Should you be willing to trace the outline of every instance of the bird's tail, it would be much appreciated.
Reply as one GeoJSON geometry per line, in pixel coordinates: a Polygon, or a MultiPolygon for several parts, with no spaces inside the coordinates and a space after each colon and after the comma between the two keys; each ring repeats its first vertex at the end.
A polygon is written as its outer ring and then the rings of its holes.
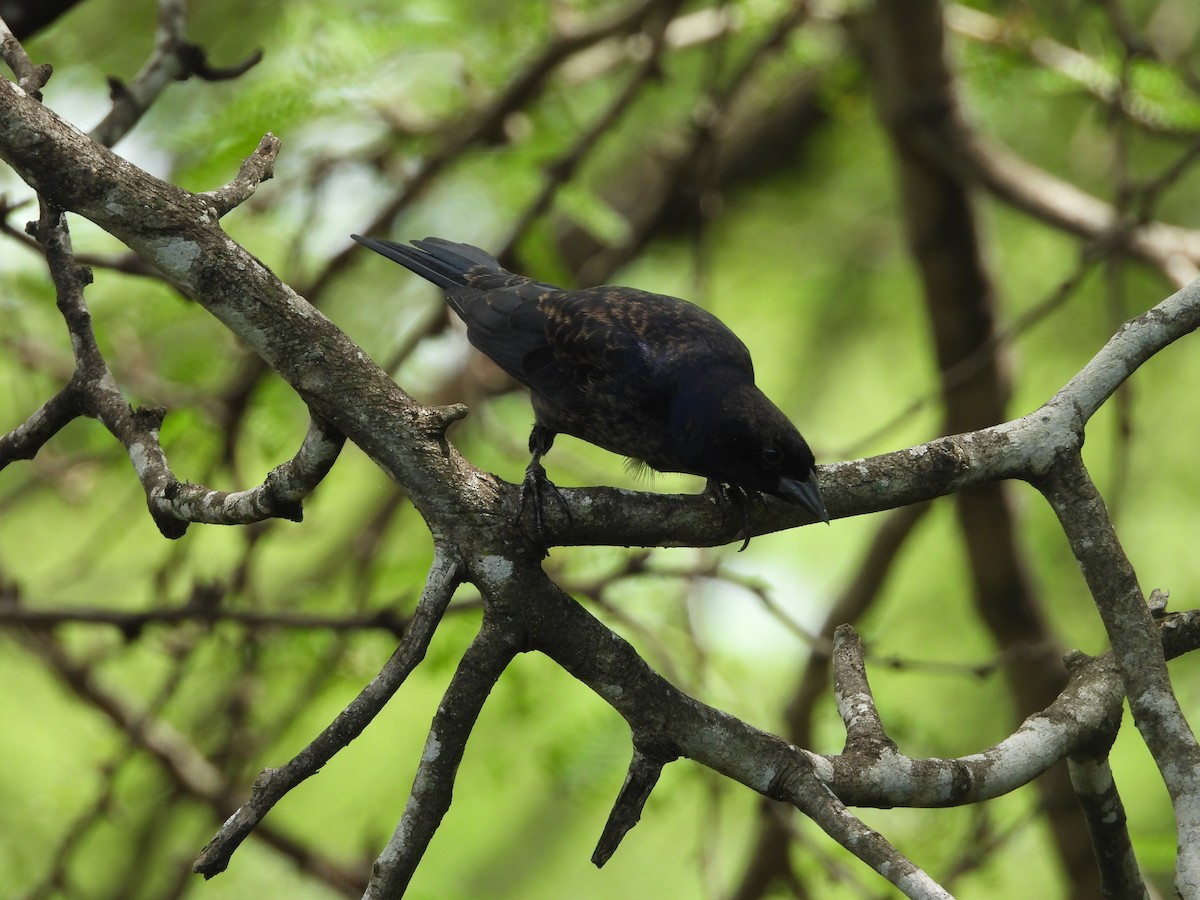
{"type": "Polygon", "coordinates": [[[481,267],[494,272],[503,271],[496,259],[484,251],[471,245],[453,242],[435,237],[412,241],[412,246],[391,241],[352,234],[354,240],[401,265],[431,282],[445,289],[467,285],[465,275],[472,268],[481,267]]]}

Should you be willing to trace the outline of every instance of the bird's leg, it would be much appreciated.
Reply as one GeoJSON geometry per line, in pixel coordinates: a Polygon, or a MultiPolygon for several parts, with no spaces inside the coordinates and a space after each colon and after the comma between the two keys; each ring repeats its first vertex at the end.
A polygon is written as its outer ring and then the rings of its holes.
{"type": "Polygon", "coordinates": [[[558,490],[548,478],[540,460],[541,456],[551,448],[556,432],[539,425],[534,425],[529,440],[529,449],[532,457],[526,469],[520,493],[519,517],[523,516],[526,504],[532,499],[538,540],[545,544],[543,521],[542,490],[544,486],[555,497],[569,521],[570,511],[558,490]]]}
{"type": "Polygon", "coordinates": [[[744,539],[738,552],[743,552],[748,546],[751,538],[752,528],[750,511],[751,507],[751,495],[747,490],[737,485],[729,484],[713,479],[708,479],[705,486],[704,493],[719,503],[727,503],[735,507],[741,512],[743,521],[742,535],[744,539]]]}

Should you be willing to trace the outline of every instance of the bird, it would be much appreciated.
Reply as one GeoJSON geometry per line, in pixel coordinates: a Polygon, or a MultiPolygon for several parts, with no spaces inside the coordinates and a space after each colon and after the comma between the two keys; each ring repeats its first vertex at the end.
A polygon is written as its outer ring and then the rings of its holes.
{"type": "Polygon", "coordinates": [[[755,383],[751,354],[743,342],[712,313],[686,300],[629,287],[607,285],[568,290],[505,270],[493,256],[478,247],[435,237],[403,243],[353,234],[351,238],[441,288],[449,305],[466,326],[468,340],[531,393],[534,421],[529,440],[530,461],[522,485],[522,504],[532,494],[539,533],[542,528],[542,486],[550,484],[540,460],[559,433],[571,435],[659,471],[692,474],[707,478],[706,492],[740,504],[745,517],[744,550],[750,535],[749,502],[754,493],[768,494],[799,506],[816,520],[829,523],[811,449],[795,426],[755,383]]]}

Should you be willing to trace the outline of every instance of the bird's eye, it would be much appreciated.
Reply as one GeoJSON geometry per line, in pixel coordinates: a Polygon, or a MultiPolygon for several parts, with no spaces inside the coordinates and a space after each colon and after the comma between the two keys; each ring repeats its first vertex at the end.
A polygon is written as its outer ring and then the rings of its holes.
{"type": "Polygon", "coordinates": [[[768,466],[777,467],[782,461],[783,457],[783,453],[778,447],[772,446],[763,447],[762,456],[763,460],[768,466]]]}

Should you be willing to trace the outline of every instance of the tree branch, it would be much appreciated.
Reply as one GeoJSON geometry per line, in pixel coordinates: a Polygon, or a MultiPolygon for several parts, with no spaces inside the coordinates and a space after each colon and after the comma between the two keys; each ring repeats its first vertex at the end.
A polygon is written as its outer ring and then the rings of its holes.
{"type": "Polygon", "coordinates": [[[489,515],[500,485],[468,465],[444,439],[445,413],[420,407],[325,317],[283,284],[258,259],[224,235],[208,200],[158,180],[97,144],[4,80],[0,84],[0,156],[54,201],[93,220],[150,261],[176,287],[199,302],[258,352],[310,405],[312,411],[356,443],[401,483],[426,517],[465,531],[480,524],[490,529],[499,524],[489,515]],[[344,403],[345,396],[373,397],[373,403],[344,403]],[[465,486],[447,494],[446,485],[465,486]]]}
{"type": "Polygon", "coordinates": [[[280,768],[264,770],[255,781],[250,799],[228,818],[194,863],[193,870],[208,879],[225,870],[233,853],[258,825],[274,805],[296,786],[318,771],[338,752],[359,735],[381,710],[424,656],[433,634],[461,578],[459,562],[439,545],[423,592],[408,628],[394,653],[377,675],[341,713],[310,744],[288,763],[280,768]]]}
{"type": "MultiPolygon", "coordinates": [[[[229,623],[258,631],[273,629],[322,631],[334,634],[374,630],[387,632],[399,638],[409,629],[412,617],[394,606],[348,614],[311,614],[287,609],[270,611],[230,607],[220,602],[221,589],[202,585],[197,587],[187,601],[175,606],[142,610],[125,610],[94,606],[37,607],[23,601],[16,590],[0,581],[0,627],[34,630],[54,630],[64,625],[81,624],[108,626],[115,629],[127,640],[135,640],[151,626],[173,626],[189,623],[208,625],[229,623]]],[[[478,610],[478,604],[465,602],[451,607],[450,611],[478,610]]]]}
{"type": "MultiPolygon", "coordinates": [[[[762,793],[791,803],[910,896],[945,896],[927,876],[845,810],[852,799],[895,805],[897,794],[935,805],[971,800],[1005,788],[1008,772],[1034,767],[1030,750],[1072,753],[1094,719],[1102,725],[1111,703],[1111,685],[1075,680],[1055,718],[1035,719],[986,758],[949,761],[908,760],[886,752],[871,765],[849,753],[830,760],[802,750],[687,696],[654,672],[629,645],[600,624],[549,580],[531,543],[512,527],[516,490],[466,463],[445,438],[445,428],[463,410],[424,408],[401,390],[326,319],[220,230],[214,196],[194,195],[149,177],[67,125],[8,82],[0,79],[0,154],[54,203],[80,212],[130,245],[255,349],[308,403],[315,418],[358,444],[409,493],[434,535],[438,552],[412,627],[383,671],[310,747],[282,769],[264,771],[249,802],[228,821],[196,863],[207,876],[224,869],[231,852],[279,798],[361,731],[417,664],[459,578],[469,576],[486,599],[485,632],[446,702],[453,720],[435,722],[411,805],[380,865],[385,877],[406,879],[444,806],[453,771],[486,690],[517,650],[529,647],[543,652],[595,691],[628,720],[638,746],[651,739],[656,752],[687,756],[762,793]],[[438,755],[443,725],[453,733],[445,760],[438,755]],[[1099,699],[1085,692],[1107,690],[1099,699]]],[[[1031,416],[877,458],[822,468],[831,486],[831,506],[841,515],[909,503],[989,480],[1024,477],[1053,487],[1082,441],[1084,424],[1106,395],[1154,351],[1197,326],[1200,288],[1194,285],[1133,322],[1099,354],[1087,383],[1073,382],[1031,416]]],[[[703,498],[673,498],[599,489],[562,492],[573,501],[574,522],[557,521],[551,506],[547,531],[559,542],[709,543],[732,538],[742,522],[703,498]]],[[[759,531],[798,525],[795,512],[765,501],[754,525],[759,531]]],[[[237,198],[242,186],[218,196],[237,198]]]]}
{"type": "Polygon", "coordinates": [[[1071,780],[1088,825],[1102,886],[1102,897],[1149,899],[1131,844],[1124,807],[1117,789],[1107,757],[1070,756],[1068,762],[1071,780]]]}
{"type": "Polygon", "coordinates": [[[73,381],[50,399],[23,423],[8,433],[0,436],[0,471],[13,461],[33,459],[43,446],[68,424],[83,413],[79,403],[76,386],[73,381]]]}
{"type": "MultiPolygon", "coordinates": [[[[164,718],[147,716],[132,708],[124,698],[100,684],[89,665],[77,662],[52,635],[44,634],[31,635],[28,645],[49,663],[51,668],[73,692],[84,698],[127,736],[129,740],[157,762],[180,790],[211,807],[216,815],[224,817],[232,806],[231,796],[221,771],[164,718]]],[[[328,884],[343,891],[360,887],[358,875],[330,859],[315,853],[273,827],[267,826],[256,831],[258,838],[328,884]]]]}
{"type": "Polygon", "coordinates": [[[1179,288],[1200,276],[1200,231],[1158,222],[1124,222],[1113,206],[1032,164],[995,141],[967,131],[964,135],[965,161],[981,184],[1009,203],[1052,226],[1102,244],[1126,250],[1136,258],[1159,270],[1179,288]]]}
{"type": "Polygon", "coordinates": [[[519,649],[515,643],[512,628],[497,622],[487,606],[480,631],[464,653],[436,711],[402,817],[393,835],[373,866],[371,879],[363,900],[386,900],[402,896],[435,832],[451,802],[455,777],[469,737],[488,694],[519,649]]]}
{"type": "Polygon", "coordinates": [[[633,754],[626,777],[591,858],[594,865],[601,868],[615,853],[624,837],[639,821],[646,802],[657,783],[665,765],[677,758],[671,748],[660,749],[640,746],[635,735],[633,754]]]}
{"type": "MultiPolygon", "coordinates": [[[[1071,454],[1082,442],[1085,425],[1109,396],[1145,362],[1161,350],[1200,327],[1200,283],[1199,279],[1124,324],[1079,372],[1040,408],[1020,418],[972,432],[939,438],[910,448],[863,459],[817,467],[828,507],[834,519],[899,507],[953,493],[987,482],[1008,479],[1035,481],[1047,472],[1061,453],[1071,454]]],[[[656,495],[608,488],[560,489],[570,515],[550,504],[545,511],[546,533],[555,545],[708,546],[736,541],[742,520],[702,496],[656,495]]],[[[788,504],[766,498],[753,509],[751,533],[755,535],[810,524],[811,519],[788,504]]]]}
{"type": "MultiPolygon", "coordinates": [[[[158,440],[159,417],[148,423],[144,436],[130,447],[131,457],[147,491],[152,516],[168,537],[181,536],[188,522],[229,525],[249,524],[271,518],[281,518],[296,522],[303,520],[301,500],[313,491],[334,465],[346,438],[318,416],[313,415],[301,446],[294,457],[269,472],[261,485],[243,491],[223,492],[188,483],[180,483],[170,471],[165,454],[158,440]]],[[[141,411],[140,418],[147,419],[147,411],[141,411]]]]}
{"type": "Polygon", "coordinates": [[[58,305],[69,329],[77,367],[69,387],[0,444],[0,468],[17,455],[34,451],[78,411],[98,418],[125,447],[145,491],[150,514],[165,537],[182,537],[190,521],[217,524],[245,524],[277,516],[297,521],[303,517],[300,502],[327,474],[345,442],[342,434],[315,415],[297,456],[269,473],[261,486],[232,494],[178,482],[171,471],[158,436],[165,411],[155,408],[133,409],[122,394],[98,346],[82,291],[92,273],[75,265],[65,218],[57,209],[44,205],[38,232],[56,289],[58,305]]]}
{"type": "MultiPolygon", "coordinates": [[[[809,654],[793,694],[785,706],[786,737],[797,746],[808,747],[813,744],[813,719],[816,706],[828,693],[833,636],[841,624],[853,625],[879,600],[884,585],[902,551],[931,507],[927,502],[904,507],[888,514],[877,528],[861,559],[851,567],[855,575],[830,606],[819,632],[819,645],[809,654]]],[[[754,849],[736,888],[731,895],[732,900],[752,900],[766,895],[774,883],[796,878],[791,866],[790,812],[779,805],[766,803],[758,820],[757,833],[751,844],[754,849]]]]}
{"type": "Polygon", "coordinates": [[[251,197],[261,183],[273,177],[274,171],[274,164],[281,146],[279,139],[270,133],[263,137],[254,153],[244,161],[235,179],[220,189],[206,192],[196,195],[203,201],[208,201],[217,212],[218,217],[222,217],[251,197]]]}
{"type": "Polygon", "coordinates": [[[651,669],[631,646],[564,594],[532,560],[502,567],[491,557],[469,559],[468,572],[488,603],[507,616],[519,616],[532,648],[541,651],[598,694],[626,719],[639,741],[651,740],[660,758],[676,753],[701,763],[769,797],[787,801],[819,824],[827,833],[911,897],[948,897],[918,868],[898,854],[883,837],[870,830],[846,810],[818,774],[820,759],[684,694],[651,669]],[[537,616],[519,615],[530,606],[538,610],[537,616]]]}
{"type": "Polygon", "coordinates": [[[17,77],[17,84],[22,90],[27,92],[36,100],[41,101],[41,88],[45,86],[52,74],[52,67],[48,64],[34,65],[18,39],[3,19],[0,17],[0,57],[17,77]]]}
{"type": "Polygon", "coordinates": [[[875,703],[866,672],[862,643],[853,628],[846,623],[835,629],[833,654],[834,696],[847,733],[845,754],[868,755],[895,752],[896,745],[887,735],[875,703]]]}
{"type": "Polygon", "coordinates": [[[111,77],[109,83],[113,104],[109,113],[90,133],[92,139],[106,146],[113,146],[132,129],[158,97],[172,81],[183,81],[194,75],[207,80],[220,80],[236,77],[246,72],[261,60],[262,52],[257,50],[241,63],[229,69],[221,70],[210,67],[201,48],[186,41],[187,7],[186,0],[158,0],[158,22],[152,54],[133,81],[128,86],[111,77]]]}
{"type": "Polygon", "coordinates": [[[1200,748],[1183,714],[1170,683],[1162,643],[1132,567],[1107,516],[1104,504],[1078,455],[1057,466],[1040,486],[1055,512],[1081,568],[1102,619],[1122,675],[1133,718],[1160,771],[1172,800],[1177,830],[1176,888],[1183,897],[1200,896],[1200,786],[1193,774],[1200,770],[1200,748]]]}

